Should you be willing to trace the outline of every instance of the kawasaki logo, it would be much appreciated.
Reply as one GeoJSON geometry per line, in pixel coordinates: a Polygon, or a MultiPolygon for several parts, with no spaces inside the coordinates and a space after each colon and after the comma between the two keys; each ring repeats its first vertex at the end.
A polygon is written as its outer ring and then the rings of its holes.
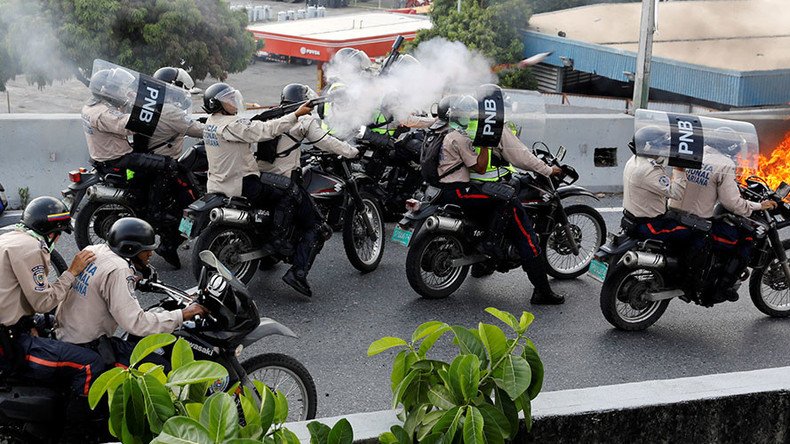
{"type": "Polygon", "coordinates": [[[215,352],[214,349],[202,346],[199,345],[191,342],[188,342],[190,347],[195,350],[200,352],[208,356],[213,356],[215,352]]]}

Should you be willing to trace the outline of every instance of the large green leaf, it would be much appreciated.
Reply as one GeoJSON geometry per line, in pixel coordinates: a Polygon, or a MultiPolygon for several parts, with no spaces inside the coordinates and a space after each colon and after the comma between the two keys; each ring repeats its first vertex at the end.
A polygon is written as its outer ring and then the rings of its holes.
{"type": "Polygon", "coordinates": [[[402,404],[410,409],[413,406],[418,406],[429,402],[428,394],[431,384],[430,374],[426,372],[419,372],[412,382],[406,389],[401,400],[402,404]]]}
{"type": "Polygon", "coordinates": [[[125,408],[124,391],[124,386],[126,382],[125,380],[124,383],[118,386],[115,390],[110,402],[110,416],[109,425],[110,433],[117,438],[121,438],[121,432],[125,408]]]}
{"type": "Polygon", "coordinates": [[[171,417],[175,415],[175,408],[169,392],[165,386],[154,376],[150,374],[145,374],[137,380],[142,393],[145,404],[145,412],[151,431],[156,434],[161,432],[163,424],[171,417]]]}
{"type": "Polygon", "coordinates": [[[499,443],[504,442],[505,439],[509,439],[511,435],[510,431],[511,429],[510,422],[503,412],[491,404],[484,403],[478,406],[477,406],[484,419],[484,434],[488,443],[496,442],[499,443]]]}
{"type": "Polygon", "coordinates": [[[95,409],[104,394],[109,391],[114,392],[117,387],[123,383],[124,379],[128,377],[128,372],[126,372],[120,368],[113,368],[101,374],[93,383],[90,388],[88,396],[89,405],[91,409],[95,409]]]}
{"type": "Polygon", "coordinates": [[[529,398],[533,399],[538,395],[542,388],[542,384],[544,377],[544,369],[542,361],[534,344],[531,340],[527,339],[522,356],[528,363],[531,371],[531,381],[528,390],[529,398]]]}
{"type": "Polygon", "coordinates": [[[237,407],[231,396],[223,392],[212,394],[206,401],[200,414],[200,423],[206,426],[210,437],[215,442],[220,443],[227,439],[237,436],[239,424],[238,413],[237,407]]]}
{"type": "Polygon", "coordinates": [[[446,412],[438,409],[426,414],[417,430],[416,438],[418,442],[422,442],[422,441],[427,435],[431,434],[431,430],[435,425],[441,418],[446,412]]]}
{"type": "Polygon", "coordinates": [[[480,337],[488,352],[492,365],[495,365],[503,356],[509,352],[507,338],[503,331],[499,327],[488,324],[480,323],[478,329],[480,337]]]}
{"type": "Polygon", "coordinates": [[[278,390],[275,395],[275,407],[274,420],[273,420],[275,424],[280,424],[284,423],[288,416],[289,408],[288,404],[287,399],[283,393],[278,390]]]}
{"type": "Polygon", "coordinates": [[[523,312],[520,318],[519,322],[519,326],[518,333],[523,334],[527,330],[534,320],[534,314],[527,312],[523,312]]]}
{"type": "Polygon", "coordinates": [[[265,435],[269,431],[274,421],[276,406],[276,399],[270,388],[259,381],[252,381],[261,399],[260,414],[260,424],[265,435]]]}
{"type": "Polygon", "coordinates": [[[259,444],[262,442],[261,441],[257,439],[245,438],[236,438],[234,439],[227,440],[222,443],[223,444],[259,444]]]}
{"type": "Polygon", "coordinates": [[[331,430],[331,428],[324,424],[317,421],[313,421],[308,423],[307,427],[311,435],[310,444],[327,444],[328,437],[331,430]]]}
{"type": "Polygon", "coordinates": [[[300,444],[299,439],[294,433],[289,430],[285,428],[280,428],[275,431],[273,435],[275,444],[300,444]]]}
{"type": "Polygon", "coordinates": [[[516,400],[516,404],[519,409],[523,412],[525,420],[526,427],[528,431],[531,430],[532,425],[531,408],[531,402],[526,392],[516,400]]]}
{"type": "Polygon", "coordinates": [[[336,423],[332,428],[327,439],[327,444],[353,444],[353,431],[351,425],[347,419],[343,418],[336,423]]]}
{"type": "Polygon", "coordinates": [[[165,333],[161,333],[148,336],[140,340],[134,348],[130,357],[130,367],[136,366],[140,361],[153,352],[159,349],[171,344],[176,341],[176,337],[171,334],[165,333]]]}
{"type": "Polygon", "coordinates": [[[440,321],[429,321],[424,323],[417,327],[413,333],[411,339],[413,344],[414,343],[427,336],[439,329],[443,327],[447,327],[447,324],[440,321]]]}
{"type": "Polygon", "coordinates": [[[143,374],[147,374],[152,376],[163,385],[167,383],[167,377],[164,372],[164,366],[148,362],[140,364],[138,368],[143,374]]]}
{"type": "Polygon", "coordinates": [[[428,392],[428,397],[432,404],[438,408],[444,410],[449,410],[458,404],[448,389],[441,385],[432,385],[428,392]]]}
{"type": "Polygon", "coordinates": [[[176,370],[186,364],[194,361],[194,354],[188,342],[182,338],[179,338],[173,346],[171,358],[171,366],[172,370],[176,370]]]}
{"type": "Polygon", "coordinates": [[[453,326],[452,328],[462,354],[472,354],[476,355],[484,366],[486,366],[488,361],[486,351],[482,341],[474,334],[476,333],[464,327],[458,326],[453,326]]]}
{"type": "MultiPolygon", "coordinates": [[[[185,386],[180,387],[180,390],[187,390],[187,400],[190,402],[198,403],[202,405],[206,400],[208,391],[214,381],[206,381],[199,383],[195,383],[185,386]]],[[[174,390],[179,388],[179,387],[175,386],[171,386],[174,390]]],[[[171,374],[172,377],[172,371],[171,374]]]]}
{"type": "Polygon", "coordinates": [[[181,386],[199,383],[210,383],[220,379],[225,379],[228,375],[227,370],[221,365],[217,363],[209,361],[194,361],[184,365],[177,369],[171,372],[167,386],[181,386]]]}
{"type": "Polygon", "coordinates": [[[489,307],[484,310],[488,313],[492,315],[507,325],[511,327],[514,331],[518,331],[519,326],[518,322],[515,317],[511,313],[497,309],[493,307],[489,307]]]}
{"type": "Polygon", "coordinates": [[[427,353],[440,338],[448,331],[450,331],[450,327],[444,324],[438,328],[434,331],[427,335],[420,345],[418,351],[418,355],[421,357],[425,357],[427,353]]]}
{"type": "Polygon", "coordinates": [[[531,373],[529,365],[525,359],[520,356],[507,355],[504,359],[501,365],[495,368],[492,373],[493,378],[498,387],[502,388],[508,395],[512,399],[516,399],[529,388],[531,379],[531,373]]]}
{"type": "Polygon", "coordinates": [[[187,416],[197,421],[200,419],[200,414],[202,410],[203,404],[199,403],[189,402],[184,405],[185,411],[186,409],[187,416]]]}
{"type": "Polygon", "coordinates": [[[181,416],[177,416],[168,420],[163,426],[162,432],[153,440],[151,444],[214,444],[206,428],[198,422],[193,419],[181,416]]]}
{"type": "Polygon", "coordinates": [[[420,444],[438,444],[443,442],[443,434],[434,433],[427,435],[419,440],[420,444]]]}
{"type": "Polygon", "coordinates": [[[243,387],[243,393],[238,398],[240,404],[242,408],[242,413],[246,424],[253,424],[260,427],[260,410],[257,404],[255,395],[252,390],[247,387],[243,387]]]}
{"type": "MultiPolygon", "coordinates": [[[[410,437],[415,435],[415,431],[425,416],[427,411],[430,405],[426,403],[419,406],[415,411],[411,411],[407,416],[404,422],[402,427],[406,435],[410,437]]],[[[410,441],[411,439],[407,439],[410,441]]]]}
{"type": "Polygon", "coordinates": [[[412,355],[411,351],[407,350],[401,350],[396,356],[393,361],[393,365],[390,377],[391,379],[391,390],[394,394],[398,386],[408,372],[407,365],[407,357],[412,355]]]}
{"type": "Polygon", "coordinates": [[[123,420],[121,426],[123,442],[138,442],[148,431],[145,409],[145,400],[138,380],[132,379],[128,379],[124,384],[124,400],[125,404],[123,420]]]}
{"type": "Polygon", "coordinates": [[[379,444],[399,444],[398,440],[393,433],[388,431],[383,433],[379,435],[379,444]]]}
{"type": "Polygon", "coordinates": [[[519,428],[519,421],[518,410],[513,400],[509,398],[507,394],[501,388],[496,388],[495,397],[495,405],[505,416],[510,424],[509,431],[510,436],[515,436],[519,428]]]}
{"type": "Polygon", "coordinates": [[[411,370],[406,376],[400,383],[397,388],[393,396],[392,406],[393,410],[397,405],[403,401],[405,393],[412,382],[421,372],[418,370],[411,370]]]}
{"type": "Polygon", "coordinates": [[[400,338],[394,337],[384,337],[380,339],[373,342],[369,347],[368,352],[368,356],[373,356],[389,349],[393,347],[402,346],[408,346],[408,343],[404,340],[400,338]]]}
{"type": "Polygon", "coordinates": [[[472,406],[468,406],[463,428],[463,438],[464,444],[485,444],[483,432],[484,426],[484,420],[482,415],[476,407],[472,406]]]}
{"type": "Polygon", "coordinates": [[[439,420],[435,424],[431,432],[441,434],[445,434],[445,442],[451,443],[461,417],[466,408],[462,407],[456,407],[445,412],[439,420]]]}
{"type": "Polygon", "coordinates": [[[456,357],[451,364],[449,371],[450,382],[453,390],[453,394],[456,398],[464,400],[464,402],[468,402],[477,397],[480,380],[480,362],[476,355],[463,354],[456,357]]]}

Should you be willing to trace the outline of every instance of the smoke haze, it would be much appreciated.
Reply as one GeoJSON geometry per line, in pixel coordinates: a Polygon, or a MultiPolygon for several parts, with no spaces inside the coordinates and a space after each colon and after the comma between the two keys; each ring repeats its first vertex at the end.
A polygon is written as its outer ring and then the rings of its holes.
{"type": "Polygon", "coordinates": [[[345,85],[342,102],[332,106],[332,111],[325,119],[340,137],[355,133],[359,127],[370,123],[384,102],[397,121],[403,120],[408,116],[417,112],[429,112],[432,104],[451,91],[465,90],[472,94],[475,88],[482,84],[495,82],[496,78],[490,69],[490,62],[481,54],[468,48],[460,42],[451,42],[442,38],[435,38],[419,45],[412,54],[420,63],[390,70],[386,75],[380,76],[375,72],[359,72],[349,63],[330,62],[325,71],[328,82],[339,82],[345,85]]]}

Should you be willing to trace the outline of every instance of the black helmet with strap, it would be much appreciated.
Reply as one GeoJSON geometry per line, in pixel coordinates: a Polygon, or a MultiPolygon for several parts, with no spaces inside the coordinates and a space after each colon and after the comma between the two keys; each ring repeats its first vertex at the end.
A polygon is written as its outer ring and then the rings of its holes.
{"type": "Polygon", "coordinates": [[[229,84],[219,82],[221,83],[216,83],[210,86],[205,90],[203,100],[203,109],[208,113],[212,114],[223,110],[223,106],[221,101],[217,99],[217,96],[224,94],[233,89],[229,84]]]}
{"type": "Polygon", "coordinates": [[[292,83],[285,86],[282,91],[280,105],[286,105],[308,101],[310,89],[307,85],[296,83],[292,83]]]}
{"type": "Polygon", "coordinates": [[[46,236],[52,233],[72,232],[71,223],[71,218],[69,210],[63,202],[53,197],[43,196],[32,200],[25,208],[20,223],[29,229],[42,236],[46,236]]]}
{"type": "Polygon", "coordinates": [[[183,88],[190,91],[194,86],[194,82],[190,75],[182,68],[168,67],[162,67],[154,73],[153,77],[164,82],[183,88]]]}
{"type": "Polygon", "coordinates": [[[147,222],[137,218],[127,217],[120,219],[113,224],[107,234],[107,242],[111,250],[120,256],[126,258],[133,258],[143,251],[150,251],[154,250],[158,247],[158,243],[155,232],[151,225],[147,222]]]}

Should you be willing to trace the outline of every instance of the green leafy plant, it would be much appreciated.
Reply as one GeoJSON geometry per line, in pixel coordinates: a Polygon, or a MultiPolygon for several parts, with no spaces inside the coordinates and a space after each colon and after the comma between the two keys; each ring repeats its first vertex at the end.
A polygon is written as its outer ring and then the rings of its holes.
{"type": "Polygon", "coordinates": [[[395,337],[385,337],[372,343],[367,354],[372,356],[395,347],[402,349],[395,357],[391,374],[391,387],[393,394],[393,409],[401,404],[403,410],[398,414],[404,426],[395,426],[378,438],[384,444],[440,443],[478,443],[495,444],[514,439],[519,429],[519,411],[523,412],[527,429],[531,429],[531,402],[541,390],[543,378],[543,366],[534,343],[525,335],[535,316],[524,311],[518,320],[511,313],[488,307],[486,311],[512,329],[516,337],[510,340],[500,327],[480,322],[476,330],[437,321],[424,322],[413,333],[410,341],[395,337]],[[439,339],[447,332],[452,333],[460,353],[450,363],[429,358],[428,353],[439,339]]]}
{"type": "Polygon", "coordinates": [[[18,194],[20,198],[20,205],[22,209],[25,209],[30,200],[29,189],[28,187],[23,187],[18,189],[18,194]]]}

